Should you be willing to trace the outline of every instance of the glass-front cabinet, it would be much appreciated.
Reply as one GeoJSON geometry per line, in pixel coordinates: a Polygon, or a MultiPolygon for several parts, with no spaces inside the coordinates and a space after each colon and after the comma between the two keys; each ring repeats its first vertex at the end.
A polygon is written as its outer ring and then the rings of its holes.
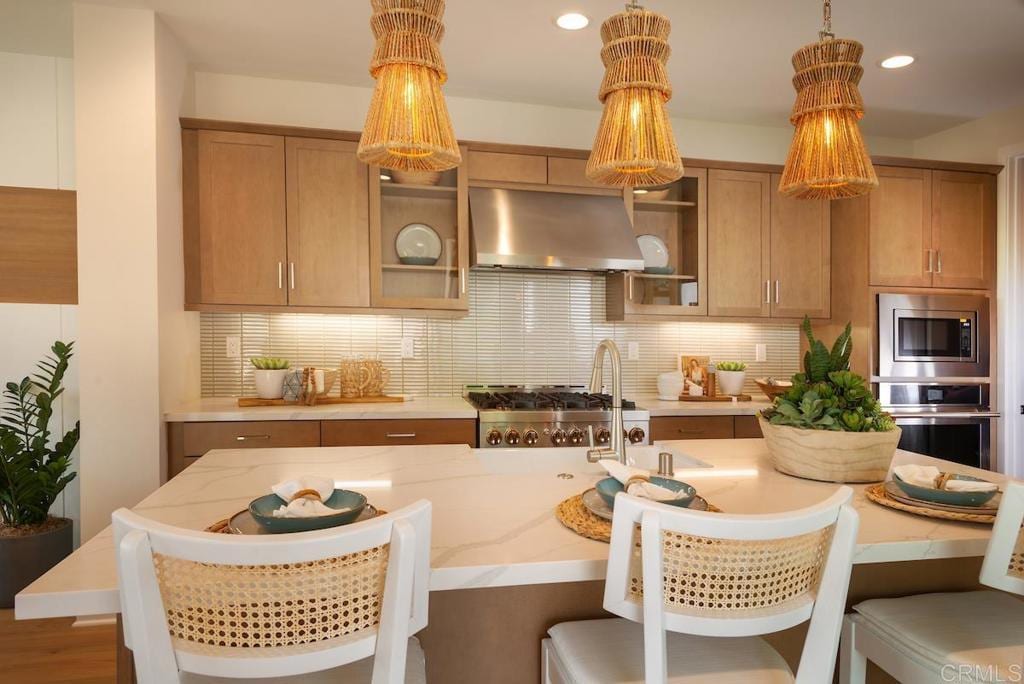
{"type": "Polygon", "coordinates": [[[625,200],[645,263],[644,270],[609,274],[607,281],[607,314],[609,320],[625,320],[632,317],[651,316],[707,316],[706,267],[707,240],[706,201],[706,168],[687,168],[683,177],[671,185],[627,191],[625,200]]]}
{"type": "MultiPolygon", "coordinates": [[[[468,188],[465,162],[460,167],[440,173],[404,173],[371,167],[369,184],[371,284],[371,305],[376,308],[468,310],[469,227],[468,188]]],[[[468,152],[463,147],[462,153],[464,160],[468,152]]]]}

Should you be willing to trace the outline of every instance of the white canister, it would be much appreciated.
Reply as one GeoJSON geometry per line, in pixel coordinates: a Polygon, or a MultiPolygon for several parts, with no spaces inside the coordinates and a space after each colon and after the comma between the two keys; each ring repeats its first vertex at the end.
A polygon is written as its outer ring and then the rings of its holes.
{"type": "Polygon", "coordinates": [[[659,374],[657,381],[658,398],[661,400],[677,400],[682,393],[684,388],[684,378],[680,371],[677,370],[659,374]]]}
{"type": "Polygon", "coordinates": [[[745,371],[725,371],[720,369],[716,371],[719,393],[722,394],[735,396],[742,394],[745,378],[745,371]]]}
{"type": "Polygon", "coordinates": [[[258,369],[253,371],[253,375],[257,396],[262,399],[279,399],[283,397],[284,391],[284,381],[286,376],[290,372],[288,369],[272,370],[260,370],[258,369]]]}

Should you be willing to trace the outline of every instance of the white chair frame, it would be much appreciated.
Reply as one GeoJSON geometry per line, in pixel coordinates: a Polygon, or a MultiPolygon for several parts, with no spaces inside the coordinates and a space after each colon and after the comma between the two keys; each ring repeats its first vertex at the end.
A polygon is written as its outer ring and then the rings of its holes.
{"type": "Polygon", "coordinates": [[[427,625],[431,512],[431,502],[422,500],[395,512],[349,526],[296,534],[251,536],[219,534],[187,530],[152,521],[124,508],[114,512],[113,523],[118,559],[120,596],[125,645],[132,649],[137,677],[142,684],[179,684],[179,671],[211,676],[238,678],[285,677],[333,668],[374,656],[372,684],[399,684],[404,681],[408,638],[427,625]],[[325,648],[275,647],[261,649],[221,647],[215,655],[176,648],[168,627],[152,554],[201,563],[234,566],[256,566],[311,562],[362,552],[386,544],[390,544],[379,623],[375,629],[366,629],[325,648]]]}
{"type": "MultiPolygon", "coordinates": [[[[853,614],[844,618],[840,658],[840,683],[845,684],[862,684],[866,681],[867,661],[871,661],[904,684],[930,684],[935,681],[935,672],[925,663],[919,662],[873,630],[863,627],[853,614]]],[[[1024,596],[1024,577],[1009,574],[1011,559],[1024,534],[1024,482],[1006,482],[1001,503],[985,555],[979,581],[986,586],[1024,596]]]]}
{"type": "Polygon", "coordinates": [[[822,503],[798,511],[765,515],[736,515],[700,512],[659,504],[620,493],[616,498],[603,608],[617,615],[644,625],[644,670],[646,684],[662,684],[667,677],[666,630],[695,635],[726,637],[756,636],[783,630],[811,619],[796,677],[797,684],[817,684],[832,680],[859,522],[858,516],[850,504],[853,489],[843,486],[822,503]],[[663,531],[723,540],[752,541],[780,540],[815,532],[834,525],[833,535],[816,592],[781,610],[747,616],[699,616],[667,611],[662,591],[644,591],[642,605],[629,598],[630,565],[634,528],[639,523],[641,530],[643,587],[662,587],[664,580],[661,537],[663,531]]]}

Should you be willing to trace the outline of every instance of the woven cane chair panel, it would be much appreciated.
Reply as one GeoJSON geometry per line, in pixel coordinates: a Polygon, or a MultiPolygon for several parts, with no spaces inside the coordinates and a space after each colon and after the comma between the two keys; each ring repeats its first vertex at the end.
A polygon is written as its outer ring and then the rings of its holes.
{"type": "MultiPolygon", "coordinates": [[[[664,604],[667,612],[705,616],[744,617],[743,613],[761,613],[767,610],[780,610],[788,604],[805,598],[817,589],[832,537],[833,525],[811,533],[784,539],[743,541],[702,537],[663,531],[662,536],[664,604]]],[[[635,526],[630,566],[629,598],[639,603],[643,599],[642,549],[639,525],[635,526]]]]}
{"type": "Polygon", "coordinates": [[[344,556],[300,563],[252,566],[239,566],[199,563],[154,553],[154,563],[169,630],[173,639],[204,646],[246,648],[267,648],[296,646],[343,637],[376,627],[379,622],[390,545],[385,545],[344,556]]]}
{"type": "Polygon", "coordinates": [[[1008,575],[1012,577],[1020,578],[1024,579],[1024,528],[1022,528],[1018,534],[1017,540],[1014,548],[1011,554],[1008,570],[1008,575]]]}

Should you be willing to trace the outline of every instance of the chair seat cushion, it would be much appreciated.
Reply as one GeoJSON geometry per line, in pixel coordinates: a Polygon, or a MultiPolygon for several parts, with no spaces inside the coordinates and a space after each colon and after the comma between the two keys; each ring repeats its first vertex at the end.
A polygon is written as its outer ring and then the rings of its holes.
{"type": "MultiPolygon", "coordinates": [[[[687,635],[669,632],[667,638],[668,682],[692,684],[752,684],[789,684],[795,680],[785,660],[768,644],[758,637],[736,638],[718,638],[687,635]]],[[[604,682],[622,684],[643,682],[644,641],[642,624],[615,618],[609,619],[561,623],[549,629],[552,645],[575,684],[604,682]]]]}
{"type": "MultiPolygon", "coordinates": [[[[258,678],[235,678],[213,677],[184,672],[180,673],[180,681],[184,684],[242,684],[248,682],[254,684],[371,684],[374,657],[369,657],[344,666],[307,674],[284,677],[258,678]]],[[[424,653],[417,638],[413,637],[409,641],[406,664],[405,684],[426,684],[424,653]]]]}
{"type": "Polygon", "coordinates": [[[859,615],[858,625],[873,630],[895,648],[925,667],[933,667],[937,674],[945,664],[981,666],[976,672],[988,671],[1010,673],[1014,667],[1019,672],[1024,659],[1024,602],[1009,594],[988,590],[967,592],[926,594],[892,599],[872,599],[853,606],[859,615]]]}

